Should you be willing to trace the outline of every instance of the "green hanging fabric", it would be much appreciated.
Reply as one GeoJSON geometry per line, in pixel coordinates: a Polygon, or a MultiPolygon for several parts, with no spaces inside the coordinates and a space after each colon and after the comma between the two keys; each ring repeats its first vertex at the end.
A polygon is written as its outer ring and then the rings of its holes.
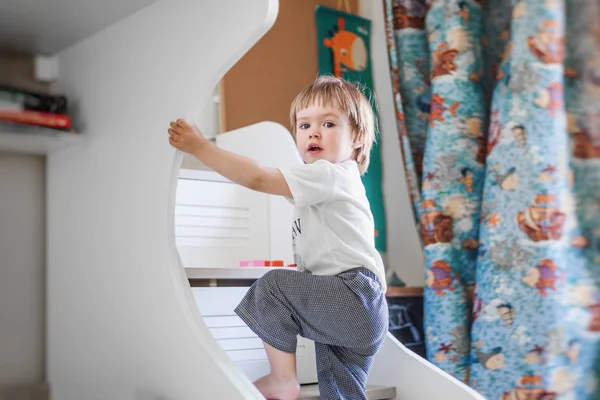
{"type": "MultiPolygon", "coordinates": [[[[315,15],[316,19],[319,72],[322,75],[329,74],[346,79],[351,82],[356,82],[367,89],[367,98],[372,98],[373,84],[370,57],[370,37],[371,21],[358,16],[323,6],[317,6],[315,15]]],[[[382,170],[379,137],[371,151],[369,169],[362,178],[370,204],[375,223],[375,242],[377,250],[383,253],[386,249],[386,234],[385,215],[382,191],[382,170]]],[[[377,121],[376,107],[372,100],[373,110],[377,121]]]]}

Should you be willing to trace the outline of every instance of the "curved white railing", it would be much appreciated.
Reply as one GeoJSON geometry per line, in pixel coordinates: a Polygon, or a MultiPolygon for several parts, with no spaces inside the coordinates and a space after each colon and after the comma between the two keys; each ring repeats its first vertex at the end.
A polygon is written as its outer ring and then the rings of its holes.
{"type": "Polygon", "coordinates": [[[177,0],[161,0],[59,54],[59,78],[56,90],[65,93],[77,106],[84,144],[49,156],[47,162],[48,240],[48,293],[47,374],[54,398],[63,400],[100,399],[260,399],[259,393],[237,367],[214,343],[196,309],[174,245],[173,227],[173,199],[180,158],[168,144],[166,131],[169,121],[182,116],[194,121],[220,78],[274,23],[278,5],[277,0],[177,0]]]}

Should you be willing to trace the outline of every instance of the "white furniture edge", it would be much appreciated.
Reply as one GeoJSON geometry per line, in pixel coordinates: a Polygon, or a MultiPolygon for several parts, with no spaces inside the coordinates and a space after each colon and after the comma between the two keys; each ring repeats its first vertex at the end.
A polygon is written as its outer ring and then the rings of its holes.
{"type": "Polygon", "coordinates": [[[188,279],[258,279],[271,270],[280,269],[295,269],[291,267],[249,267],[227,268],[186,267],[186,274],[188,279]]]}
{"type": "Polygon", "coordinates": [[[69,149],[48,157],[48,286],[47,295],[48,315],[46,372],[54,395],[63,399],[94,398],[98,399],[177,398],[219,397],[261,399],[260,393],[236,365],[215,343],[197,309],[175,245],[174,222],[175,196],[182,156],[167,144],[166,129],[169,119],[183,117],[191,121],[201,109],[201,105],[220,79],[273,25],[279,7],[276,0],[230,2],[159,1],[60,54],[61,78],[57,85],[73,98],[80,97],[82,118],[87,123],[89,136],[80,149],[69,149]],[[228,20],[228,29],[235,28],[232,21],[244,20],[244,14],[230,15],[231,8],[243,4],[244,10],[255,10],[244,26],[243,34],[235,32],[223,42],[236,44],[223,47],[208,69],[192,69],[192,65],[204,62],[211,49],[210,22],[228,20]],[[161,114],[148,116],[154,123],[136,123],[153,107],[162,106],[161,114]],[[168,84],[168,64],[173,64],[173,71],[186,71],[168,84]],[[77,276],[96,280],[90,287],[72,283],[77,276]],[[188,63],[172,62],[182,50],[191,56],[188,63]],[[105,99],[126,87],[117,99],[121,110],[105,99]],[[195,31],[204,34],[202,45],[194,53],[195,31]],[[120,252],[130,236],[137,252],[120,252]],[[153,86],[150,74],[161,74],[165,72],[161,81],[153,86]],[[139,179],[139,191],[130,190],[132,179],[139,179]],[[150,263],[146,285],[140,272],[150,263]],[[89,266],[101,263],[108,265],[104,272],[89,266]],[[149,197],[138,213],[141,193],[149,197]],[[111,324],[115,319],[126,323],[120,330],[111,324]],[[142,253],[147,245],[156,246],[155,252],[142,253]],[[89,225],[95,223],[97,229],[87,237],[89,225]],[[203,372],[199,367],[210,368],[205,377],[197,376],[203,372]],[[194,82],[193,74],[204,72],[202,78],[194,82]],[[95,260],[84,268],[86,259],[95,256],[95,260]],[[152,231],[140,231],[139,223],[152,231]],[[156,285],[156,295],[151,294],[152,285],[156,285]],[[167,355],[168,360],[159,360],[160,355],[167,355]],[[158,123],[166,126],[159,132],[158,123]],[[204,21],[200,29],[196,20],[204,21]],[[199,19],[195,12],[205,13],[199,19]],[[166,35],[168,28],[176,33],[166,35]],[[183,19],[183,26],[176,26],[183,19]]]}
{"type": "Polygon", "coordinates": [[[397,399],[424,400],[444,399],[449,400],[486,400],[485,398],[467,385],[438,368],[407,348],[389,332],[376,358],[369,377],[368,384],[373,385],[391,386],[396,387],[397,399]]]}
{"type": "MultiPolygon", "coordinates": [[[[230,380],[241,392],[245,391],[249,399],[265,399],[240,369],[225,353],[217,344],[208,330],[198,309],[190,287],[186,272],[181,262],[175,242],[175,208],[177,187],[183,157],[183,153],[177,151],[173,161],[168,194],[166,216],[166,226],[170,256],[171,261],[169,267],[173,280],[173,287],[182,307],[191,311],[191,313],[186,313],[188,323],[190,327],[196,334],[198,340],[211,356],[213,360],[226,374],[230,380]]],[[[274,24],[278,13],[279,5],[278,0],[268,0],[267,17],[263,25],[258,28],[247,40],[245,45],[237,50],[208,82],[218,82],[225,74],[274,24]]],[[[192,120],[198,113],[197,106],[190,106],[187,115],[187,119],[192,120]]],[[[206,91],[197,91],[203,93],[209,92],[209,87],[206,91]]],[[[198,100],[194,105],[199,104],[198,100]]]]}

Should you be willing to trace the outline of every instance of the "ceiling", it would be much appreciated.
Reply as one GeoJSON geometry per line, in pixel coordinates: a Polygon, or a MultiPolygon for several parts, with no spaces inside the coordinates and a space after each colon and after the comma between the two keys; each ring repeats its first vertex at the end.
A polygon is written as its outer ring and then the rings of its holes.
{"type": "Polygon", "coordinates": [[[0,50],[7,51],[13,51],[30,54],[52,55],[96,33],[158,0],[0,0],[0,50]]]}

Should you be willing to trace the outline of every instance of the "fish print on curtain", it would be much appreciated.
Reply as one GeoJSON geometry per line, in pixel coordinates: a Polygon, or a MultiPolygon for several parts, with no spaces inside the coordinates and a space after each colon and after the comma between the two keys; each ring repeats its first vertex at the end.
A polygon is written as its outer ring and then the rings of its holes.
{"type": "Polygon", "coordinates": [[[418,151],[423,151],[422,173],[408,179],[421,227],[426,258],[425,295],[427,359],[492,399],[600,399],[598,376],[600,360],[597,342],[600,332],[600,54],[599,2],[580,0],[563,0],[431,1],[389,0],[385,1],[392,73],[396,78],[400,133],[411,140],[404,141],[403,155],[419,160],[418,151]],[[474,282],[476,286],[472,311],[464,291],[474,282]],[[422,128],[423,116],[415,110],[428,103],[427,129],[422,128]],[[421,60],[426,58],[430,76],[417,75],[423,71],[421,60]],[[422,44],[425,29],[427,46],[422,44]]]}
{"type": "MultiPolygon", "coordinates": [[[[581,28],[581,18],[566,19],[583,8],[589,12],[592,2],[578,2],[521,0],[514,2],[511,12],[510,39],[504,48],[502,62],[497,71],[491,106],[480,236],[480,252],[476,272],[476,287],[472,331],[472,360],[470,385],[492,399],[547,398],[595,399],[592,394],[596,381],[593,365],[597,356],[597,336],[589,329],[599,282],[591,277],[598,265],[584,254],[589,241],[582,227],[599,216],[598,209],[582,218],[582,200],[598,202],[597,195],[590,197],[600,186],[588,179],[599,173],[597,168],[583,182],[571,149],[572,116],[565,112],[584,91],[565,96],[565,83],[577,76],[576,67],[566,68],[564,40],[581,28]]],[[[596,47],[587,42],[580,54],[587,60],[596,47]]]]}
{"type": "MultiPolygon", "coordinates": [[[[423,160],[422,168],[414,167],[419,174],[417,194],[414,197],[426,258],[426,291],[431,294],[425,296],[426,322],[428,333],[428,358],[461,380],[468,381],[470,358],[469,336],[470,318],[465,290],[474,283],[475,267],[478,244],[479,215],[485,156],[485,105],[480,83],[483,69],[479,39],[482,31],[482,15],[480,6],[470,6],[459,1],[444,2],[386,1],[388,33],[393,25],[395,42],[390,44],[390,58],[393,74],[398,73],[399,93],[402,98],[403,120],[411,148],[402,152],[414,155],[414,161],[423,160]],[[397,64],[395,52],[402,62],[397,64]]],[[[410,186],[414,185],[415,179],[409,179],[410,186]]]]}
{"type": "Polygon", "coordinates": [[[432,2],[426,19],[430,56],[431,105],[425,150],[422,184],[421,220],[425,257],[425,318],[428,358],[463,382],[468,382],[470,361],[470,309],[467,303],[467,290],[474,284],[478,245],[481,195],[484,174],[486,147],[484,125],[486,112],[480,81],[483,70],[480,43],[482,32],[482,11],[479,5],[456,0],[440,0],[432,2]]]}
{"type": "Polygon", "coordinates": [[[566,230],[568,220],[576,226],[569,180],[569,162],[563,98],[563,67],[564,9],[559,2],[519,1],[514,4],[510,26],[510,41],[505,45],[501,65],[496,71],[496,81],[492,97],[480,239],[481,245],[476,274],[476,285],[472,332],[473,361],[470,385],[490,398],[555,397],[561,394],[571,377],[569,369],[561,369],[561,360],[551,358],[548,349],[555,353],[566,337],[578,336],[564,322],[569,310],[560,302],[567,288],[567,269],[582,269],[581,257],[571,253],[566,230]]]}
{"type": "Polygon", "coordinates": [[[566,26],[567,30],[565,64],[565,100],[567,132],[569,137],[575,212],[579,230],[573,230],[570,239],[572,250],[584,257],[585,267],[569,278],[570,286],[565,302],[571,308],[565,323],[572,324],[577,336],[565,338],[567,345],[561,350],[571,355],[571,365],[580,366],[569,371],[577,383],[574,389],[579,398],[592,399],[600,398],[600,324],[600,1],[567,0],[566,26]]]}
{"type": "Polygon", "coordinates": [[[406,6],[396,0],[384,0],[386,34],[395,107],[401,150],[403,158],[407,184],[411,199],[415,216],[419,216],[422,166],[429,114],[430,103],[429,82],[429,62],[427,54],[428,43],[425,28],[425,19],[427,8],[424,2],[406,2],[406,6]],[[409,16],[407,6],[411,7],[409,16]]]}

